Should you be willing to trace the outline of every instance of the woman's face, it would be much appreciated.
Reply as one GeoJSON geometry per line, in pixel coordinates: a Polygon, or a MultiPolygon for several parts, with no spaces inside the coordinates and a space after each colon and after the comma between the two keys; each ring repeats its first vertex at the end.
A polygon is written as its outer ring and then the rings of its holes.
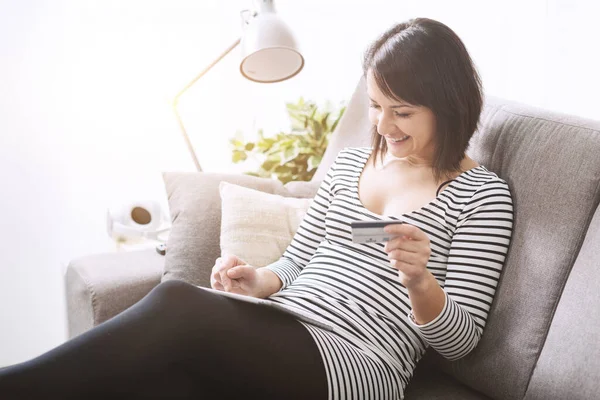
{"type": "Polygon", "coordinates": [[[436,117],[428,107],[415,106],[386,97],[378,87],[370,69],[367,74],[367,90],[370,100],[369,116],[370,122],[376,126],[378,134],[386,138],[388,153],[399,158],[405,158],[412,163],[419,165],[431,165],[433,160],[435,145],[436,117]]]}

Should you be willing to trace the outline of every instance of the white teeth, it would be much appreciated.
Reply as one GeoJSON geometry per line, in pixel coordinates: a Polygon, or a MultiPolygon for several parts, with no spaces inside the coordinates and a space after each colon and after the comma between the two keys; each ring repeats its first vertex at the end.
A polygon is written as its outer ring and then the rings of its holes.
{"type": "Polygon", "coordinates": [[[392,138],[388,139],[393,142],[397,142],[402,141],[408,138],[409,136],[407,135],[399,139],[390,139],[392,138]]]}

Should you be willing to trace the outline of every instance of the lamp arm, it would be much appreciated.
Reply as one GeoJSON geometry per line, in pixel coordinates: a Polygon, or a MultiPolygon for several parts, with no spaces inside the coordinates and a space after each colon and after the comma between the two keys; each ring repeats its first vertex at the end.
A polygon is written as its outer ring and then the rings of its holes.
{"type": "Polygon", "coordinates": [[[180,129],[184,137],[186,144],[198,171],[202,171],[191,142],[187,133],[180,115],[177,108],[178,106],[179,98],[192,86],[203,76],[219,62],[241,42],[241,38],[239,38],[234,42],[211,63],[192,80],[175,96],[172,104],[174,112],[177,118],[180,129]]]}

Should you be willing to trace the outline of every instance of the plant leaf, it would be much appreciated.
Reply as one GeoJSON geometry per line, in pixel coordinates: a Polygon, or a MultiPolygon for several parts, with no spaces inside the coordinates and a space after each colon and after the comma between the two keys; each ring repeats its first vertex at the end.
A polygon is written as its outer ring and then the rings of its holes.
{"type": "Polygon", "coordinates": [[[266,171],[270,171],[272,170],[274,166],[278,165],[280,163],[276,160],[267,160],[262,163],[261,168],[266,171]]]}
{"type": "Polygon", "coordinates": [[[329,112],[328,112],[324,114],[320,121],[321,128],[322,126],[323,131],[328,131],[328,124],[327,122],[329,117],[331,113],[329,112]]]}
{"type": "Polygon", "coordinates": [[[232,156],[232,160],[234,163],[238,163],[247,159],[247,154],[245,153],[247,152],[235,150],[237,151],[234,151],[232,156]]]}
{"type": "Polygon", "coordinates": [[[311,171],[319,166],[320,163],[322,158],[321,156],[317,156],[313,155],[309,157],[307,161],[307,171],[311,171]]]}
{"type": "Polygon", "coordinates": [[[238,139],[234,138],[230,140],[230,142],[233,146],[234,148],[238,149],[244,147],[244,142],[238,139]]]}
{"type": "Polygon", "coordinates": [[[296,146],[292,146],[285,148],[281,154],[281,160],[280,165],[284,165],[295,158],[299,153],[299,148],[296,146]]]}

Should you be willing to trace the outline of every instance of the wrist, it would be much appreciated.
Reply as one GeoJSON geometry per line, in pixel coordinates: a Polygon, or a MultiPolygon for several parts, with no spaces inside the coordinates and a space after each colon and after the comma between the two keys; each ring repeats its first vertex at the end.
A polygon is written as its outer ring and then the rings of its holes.
{"type": "Polygon", "coordinates": [[[257,274],[260,282],[259,289],[258,297],[265,298],[279,291],[283,285],[282,281],[280,279],[274,272],[267,268],[263,267],[257,269],[257,274]]]}
{"type": "Polygon", "coordinates": [[[409,281],[405,283],[405,287],[412,293],[420,295],[425,294],[431,291],[433,287],[439,286],[438,282],[430,271],[426,270],[423,275],[419,277],[413,278],[409,281]]]}
{"type": "Polygon", "coordinates": [[[412,309],[409,315],[410,319],[417,325],[423,325],[428,324],[439,316],[445,306],[446,298],[445,293],[433,275],[429,272],[429,276],[424,278],[413,286],[407,287],[412,309]]]}

